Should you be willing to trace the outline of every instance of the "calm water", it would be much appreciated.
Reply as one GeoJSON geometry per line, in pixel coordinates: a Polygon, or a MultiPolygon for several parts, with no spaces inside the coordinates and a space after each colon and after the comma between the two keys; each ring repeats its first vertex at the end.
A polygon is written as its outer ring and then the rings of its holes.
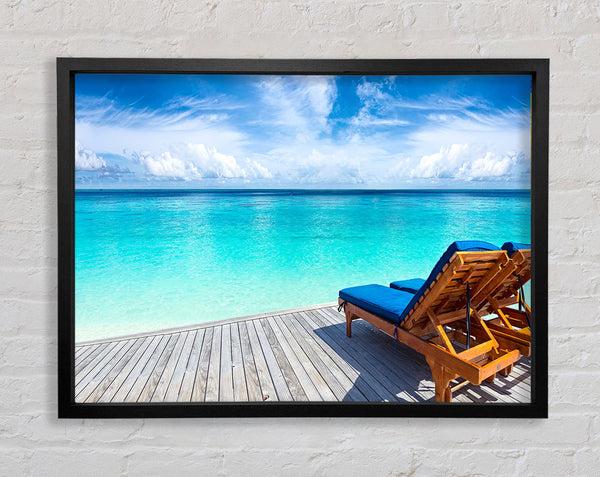
{"type": "Polygon", "coordinates": [[[426,276],[448,245],[455,240],[478,239],[499,245],[509,240],[530,242],[530,198],[528,192],[467,192],[245,191],[76,191],[76,337],[78,341],[165,328],[314,304],[336,301],[339,288],[370,283],[388,284],[392,280],[426,276]]]}

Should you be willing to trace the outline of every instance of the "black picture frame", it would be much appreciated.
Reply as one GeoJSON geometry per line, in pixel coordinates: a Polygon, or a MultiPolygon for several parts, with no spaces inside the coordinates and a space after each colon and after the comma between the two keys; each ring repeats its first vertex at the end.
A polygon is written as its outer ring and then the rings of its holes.
{"type": "Polygon", "coordinates": [[[97,58],[57,58],[58,208],[58,418],[152,418],[211,417],[435,417],[546,418],[548,414],[548,333],[547,306],[548,205],[549,59],[462,59],[308,60],[97,58]],[[87,404],[75,402],[74,364],[75,360],[74,254],[75,130],[75,96],[74,79],[76,73],[141,73],[264,74],[407,75],[437,75],[530,74],[532,78],[531,200],[532,214],[532,274],[531,297],[533,314],[532,339],[534,346],[532,354],[531,403],[521,404],[459,404],[421,403],[417,404],[389,403],[280,403],[257,403],[87,404]]]}

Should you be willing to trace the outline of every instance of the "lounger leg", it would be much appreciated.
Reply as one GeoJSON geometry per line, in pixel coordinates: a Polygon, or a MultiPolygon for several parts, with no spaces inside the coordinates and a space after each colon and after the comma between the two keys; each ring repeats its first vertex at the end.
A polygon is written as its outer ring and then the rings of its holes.
{"type": "Polygon", "coordinates": [[[499,372],[501,375],[506,377],[507,376],[511,373],[513,368],[513,363],[505,368],[499,371],[499,372]]]}
{"type": "Polygon", "coordinates": [[[351,315],[347,310],[346,312],[346,331],[347,337],[351,338],[351,327],[352,319],[351,315]]]}
{"type": "Polygon", "coordinates": [[[435,402],[452,402],[452,391],[450,385],[450,381],[456,377],[455,375],[448,373],[444,367],[428,360],[428,363],[431,369],[433,380],[435,384],[435,402]]]}

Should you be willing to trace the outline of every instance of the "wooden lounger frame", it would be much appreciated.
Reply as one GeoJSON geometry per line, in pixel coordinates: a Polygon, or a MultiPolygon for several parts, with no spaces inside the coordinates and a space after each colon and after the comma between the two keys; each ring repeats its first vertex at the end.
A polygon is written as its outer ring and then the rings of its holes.
{"type": "Polygon", "coordinates": [[[485,321],[488,327],[497,339],[508,338],[512,345],[516,345],[522,355],[529,356],[531,353],[531,342],[529,321],[531,316],[531,310],[521,295],[520,285],[527,283],[531,277],[531,249],[522,249],[515,252],[510,259],[515,267],[514,272],[495,290],[489,295],[480,311],[485,314],[495,314],[495,318],[485,321]],[[521,311],[510,306],[520,302],[523,307],[521,311]]]}
{"type": "Polygon", "coordinates": [[[351,338],[351,322],[356,319],[362,319],[409,346],[424,355],[430,367],[435,385],[435,401],[440,402],[451,402],[452,392],[467,382],[478,385],[485,380],[492,381],[498,372],[507,375],[520,355],[518,344],[509,336],[502,336],[497,339],[487,325],[479,311],[487,307],[486,300],[490,294],[494,294],[516,269],[516,263],[509,259],[505,251],[478,251],[474,252],[456,252],[428,288],[400,326],[340,298],[339,303],[344,303],[347,327],[347,336],[351,338]],[[467,302],[466,297],[467,283],[469,284],[471,301],[471,330],[469,342],[471,346],[463,350],[457,350],[457,346],[463,347],[467,341],[466,324],[467,302]],[[451,388],[450,382],[461,376],[465,381],[451,388]]]}

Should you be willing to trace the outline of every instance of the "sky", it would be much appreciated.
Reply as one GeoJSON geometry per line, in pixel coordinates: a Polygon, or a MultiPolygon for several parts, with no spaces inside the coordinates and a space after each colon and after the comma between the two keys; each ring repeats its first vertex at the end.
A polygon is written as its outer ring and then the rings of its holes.
{"type": "Polygon", "coordinates": [[[303,188],[308,189],[528,189],[530,184],[531,80],[529,75],[409,76],[229,75],[77,74],[75,87],[76,189],[146,188],[237,189],[303,188]]]}

